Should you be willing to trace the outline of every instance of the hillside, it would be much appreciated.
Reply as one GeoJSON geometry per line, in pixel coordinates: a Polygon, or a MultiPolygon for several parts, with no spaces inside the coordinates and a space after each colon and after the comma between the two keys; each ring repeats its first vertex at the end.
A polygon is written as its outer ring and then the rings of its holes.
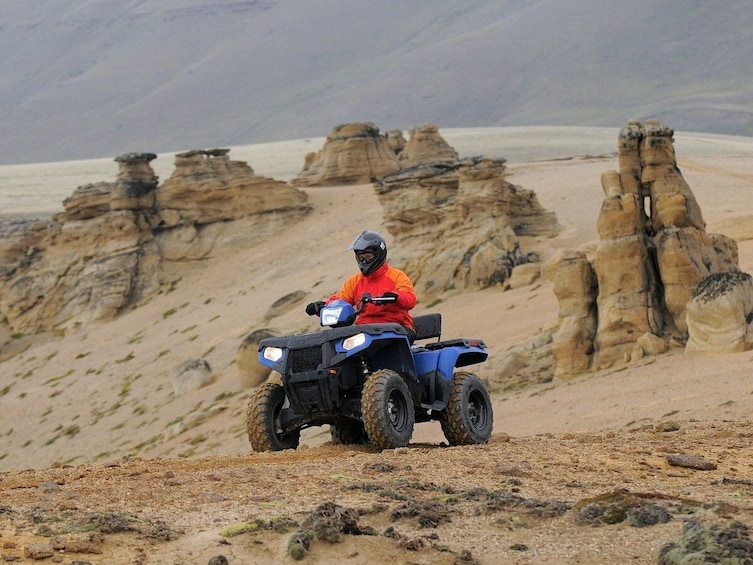
{"type": "MultiPolygon", "coordinates": [[[[352,256],[344,251],[363,226],[381,229],[382,211],[370,185],[363,186],[307,188],[313,211],[292,229],[215,259],[174,265],[165,275],[163,290],[146,304],[106,324],[86,326],[73,333],[9,339],[7,326],[0,325],[6,347],[24,347],[28,343],[40,343],[2,363],[2,433],[5,438],[0,453],[0,469],[47,466],[56,461],[67,463],[100,462],[126,455],[157,456],[231,454],[248,451],[244,425],[244,395],[234,360],[244,336],[262,326],[285,332],[312,330],[315,322],[301,311],[307,301],[329,296],[354,269],[352,256]],[[180,396],[173,391],[173,373],[184,361],[205,357],[216,378],[212,386],[180,396]],[[269,320],[268,311],[278,299],[302,289],[307,296],[269,320]]],[[[556,431],[590,431],[660,416],[650,398],[668,385],[651,378],[653,359],[613,380],[599,373],[551,390],[551,352],[546,348],[532,350],[557,324],[557,302],[548,279],[504,293],[494,287],[481,292],[445,296],[438,307],[444,318],[444,337],[482,337],[490,346],[491,360],[477,368],[480,375],[494,381],[504,416],[498,416],[496,430],[516,436],[556,431]],[[608,397],[612,388],[624,399],[624,414],[614,414],[602,407],[592,406],[577,418],[546,410],[535,420],[525,417],[532,404],[565,397],[576,414],[589,402],[578,398],[584,388],[608,397]],[[499,376],[511,351],[528,359],[528,366],[515,377],[499,376]],[[526,388],[539,382],[541,389],[532,401],[526,388]]],[[[743,139],[696,136],[677,142],[678,162],[703,211],[709,228],[738,238],[741,269],[753,272],[746,200],[753,178],[750,161],[751,144],[743,139]]],[[[598,179],[603,171],[616,167],[616,157],[604,156],[509,164],[509,181],[535,192],[544,208],[555,211],[562,229],[559,236],[533,242],[546,258],[558,249],[587,246],[596,240],[596,219],[603,197],[598,179]]],[[[688,417],[708,418],[710,398],[718,399],[717,407],[736,397],[738,401],[723,408],[728,416],[745,415],[744,379],[733,370],[745,355],[723,359],[730,369],[727,388],[705,390],[700,376],[696,393],[685,382],[688,417]]],[[[718,359],[674,354],[655,361],[679,367],[690,366],[701,375],[718,370],[718,359]]],[[[478,131],[475,143],[489,152],[504,145],[507,137],[478,131]]],[[[587,142],[575,130],[559,148],[575,156],[587,142]]],[[[249,162],[258,170],[287,160],[267,147],[267,158],[249,162]]],[[[64,170],[88,173],[90,163],[68,163],[64,170]]],[[[419,296],[418,314],[429,309],[419,296]]],[[[262,156],[262,147],[245,149],[262,156]]],[[[399,259],[400,249],[392,249],[390,256],[399,259]]]]}
{"type": "Polygon", "coordinates": [[[747,69],[753,56],[753,13],[745,0],[731,0],[722,4],[640,0],[631,2],[483,0],[459,3],[453,0],[360,2],[333,0],[313,3],[288,0],[174,0],[152,3],[135,0],[39,0],[31,2],[3,2],[0,10],[0,112],[7,135],[0,139],[0,165],[87,159],[138,151],[165,152],[221,145],[240,145],[327,135],[337,123],[372,121],[384,130],[432,122],[444,128],[542,125],[618,127],[632,118],[658,117],[678,130],[753,135],[753,84],[747,69]]]}
{"type": "MultiPolygon", "coordinates": [[[[557,324],[557,303],[549,280],[505,292],[498,288],[462,295],[449,295],[430,309],[443,313],[445,337],[482,337],[490,346],[491,360],[473,368],[492,384],[495,415],[494,435],[489,446],[446,448],[438,426],[418,425],[411,447],[383,452],[329,446],[327,429],[306,431],[299,451],[273,454],[250,454],[244,423],[245,397],[233,360],[246,333],[266,325],[290,333],[314,328],[299,304],[271,320],[266,317],[271,303],[300,289],[313,299],[329,294],[354,267],[347,245],[364,225],[380,230],[382,214],[371,186],[307,188],[314,211],[295,228],[218,259],[176,268],[161,292],[145,305],[113,321],[67,334],[41,336],[30,348],[0,365],[0,489],[5,494],[0,510],[6,522],[0,529],[7,554],[18,555],[30,542],[50,542],[49,533],[93,531],[86,539],[61,545],[63,559],[84,559],[93,563],[206,563],[212,556],[225,555],[231,563],[289,563],[287,541],[316,505],[330,501],[358,510],[360,527],[372,526],[379,535],[345,536],[339,545],[316,540],[306,561],[462,563],[464,549],[480,562],[619,563],[629,547],[631,563],[655,563],[661,546],[680,537],[687,515],[706,525],[723,525],[734,519],[751,525],[750,417],[753,401],[749,378],[750,352],[725,356],[685,355],[680,351],[564,381],[552,379],[552,360],[546,337],[557,324]],[[666,509],[672,520],[649,527],[604,523],[580,510],[590,502],[603,505],[614,502],[636,509],[639,501],[666,509]],[[173,390],[173,371],[183,360],[206,357],[216,378],[208,387],[180,395],[173,390]],[[669,464],[667,454],[693,455],[717,467],[706,471],[669,464]],[[511,352],[526,360],[522,369],[509,375],[504,368],[511,352]],[[224,530],[232,525],[246,532],[235,536],[224,530]]],[[[572,130],[562,143],[571,157],[535,162],[532,155],[509,164],[510,182],[535,191],[543,207],[557,212],[561,235],[537,243],[551,254],[561,247],[587,246],[597,238],[595,222],[603,197],[598,176],[617,165],[614,156],[582,149],[589,144],[572,130]]],[[[710,229],[738,238],[741,268],[753,272],[753,248],[748,197],[753,178],[750,139],[677,135],[678,162],[702,209],[710,229]]],[[[254,170],[269,170],[290,158],[269,148],[247,148],[254,170]]],[[[73,189],[91,169],[92,163],[68,163],[64,169],[73,189]]],[[[510,140],[466,130],[477,148],[501,147],[510,140]]],[[[20,169],[0,168],[9,179],[20,169]]],[[[430,310],[420,302],[417,314],[430,310]]]]}

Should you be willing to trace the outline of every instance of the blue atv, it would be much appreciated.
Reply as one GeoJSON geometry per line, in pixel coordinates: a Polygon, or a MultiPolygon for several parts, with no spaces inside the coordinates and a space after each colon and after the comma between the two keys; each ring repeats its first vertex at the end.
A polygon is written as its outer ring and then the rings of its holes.
{"type": "Polygon", "coordinates": [[[250,443],[255,452],[298,448],[301,430],[309,427],[329,424],[333,444],[371,444],[382,450],[409,445],[415,422],[438,420],[450,445],[486,444],[492,434],[493,412],[489,394],[482,380],[475,374],[454,369],[484,362],[488,356],[486,344],[481,339],[456,339],[441,341],[441,315],[436,313],[415,317],[416,342],[437,338],[432,342],[412,345],[404,327],[395,323],[363,324],[353,325],[364,303],[382,304],[396,300],[394,296],[375,297],[365,294],[358,309],[343,301],[336,300],[322,308],[319,315],[323,331],[262,339],[259,346],[259,362],[281,374],[283,384],[267,383],[257,388],[251,396],[247,409],[247,430],[250,443]]]}

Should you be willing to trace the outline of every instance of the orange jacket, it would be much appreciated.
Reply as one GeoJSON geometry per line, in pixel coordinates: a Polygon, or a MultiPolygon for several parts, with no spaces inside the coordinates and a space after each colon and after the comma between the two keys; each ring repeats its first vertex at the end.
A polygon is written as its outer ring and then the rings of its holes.
{"type": "Polygon", "coordinates": [[[381,305],[367,303],[355,323],[360,324],[393,322],[398,323],[410,329],[414,329],[413,317],[408,312],[416,305],[417,300],[412,283],[407,275],[401,270],[391,267],[386,262],[374,272],[367,275],[357,273],[345,281],[340,291],[329,298],[327,302],[337,299],[344,300],[356,307],[363,293],[370,293],[372,297],[381,296],[386,292],[391,292],[397,294],[397,302],[381,305]]]}

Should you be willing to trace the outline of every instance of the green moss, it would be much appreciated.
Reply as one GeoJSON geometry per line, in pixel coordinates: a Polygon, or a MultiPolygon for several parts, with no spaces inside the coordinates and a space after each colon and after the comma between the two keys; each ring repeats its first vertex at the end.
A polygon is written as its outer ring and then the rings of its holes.
{"type": "Polygon", "coordinates": [[[233,537],[247,533],[253,533],[259,531],[260,528],[258,522],[245,522],[233,525],[226,528],[222,530],[219,534],[223,537],[233,537]]]}
{"type": "Polygon", "coordinates": [[[730,565],[741,565],[745,563],[750,563],[753,559],[753,540],[751,540],[747,526],[739,522],[732,522],[724,526],[705,526],[693,520],[689,520],[684,527],[681,537],[676,541],[665,544],[660,550],[658,560],[659,565],[691,565],[705,563],[722,563],[730,565]]]}

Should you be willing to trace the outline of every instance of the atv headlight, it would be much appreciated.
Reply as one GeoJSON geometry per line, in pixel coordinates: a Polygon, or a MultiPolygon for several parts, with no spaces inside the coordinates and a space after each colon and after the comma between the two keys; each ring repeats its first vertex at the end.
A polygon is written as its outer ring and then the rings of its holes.
{"type": "Polygon", "coordinates": [[[343,308],[341,307],[327,307],[321,314],[321,325],[330,326],[337,324],[341,320],[339,319],[343,308]]]}
{"type": "Polygon", "coordinates": [[[343,342],[342,346],[345,351],[349,351],[358,347],[362,345],[366,342],[366,336],[364,333],[360,333],[347,338],[343,342]]]}
{"type": "Polygon", "coordinates": [[[276,347],[265,347],[263,351],[263,357],[269,361],[276,362],[282,358],[283,354],[283,349],[276,347]]]}

